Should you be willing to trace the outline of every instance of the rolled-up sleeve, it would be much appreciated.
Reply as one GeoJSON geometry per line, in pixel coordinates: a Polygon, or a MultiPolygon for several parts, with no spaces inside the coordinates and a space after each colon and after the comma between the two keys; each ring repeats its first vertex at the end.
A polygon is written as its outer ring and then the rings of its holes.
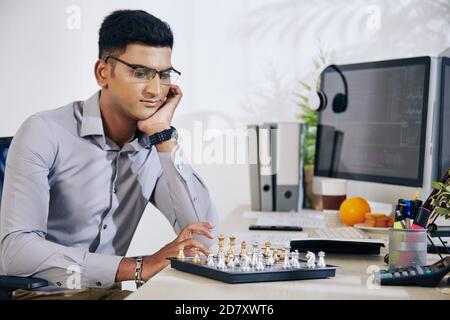
{"type": "Polygon", "coordinates": [[[0,273],[11,275],[40,277],[49,281],[50,286],[72,289],[90,287],[108,287],[114,284],[118,266],[122,258],[121,256],[94,254],[80,248],[68,247],[46,240],[50,190],[49,175],[58,152],[58,144],[47,123],[38,116],[32,116],[24,122],[14,138],[8,153],[1,209],[0,232],[0,273]]]}
{"type": "MultiPolygon", "coordinates": [[[[219,215],[213,203],[208,190],[204,182],[196,172],[192,168],[186,159],[181,148],[179,148],[174,152],[158,152],[162,170],[151,199],[151,202],[164,214],[171,224],[177,234],[187,225],[191,223],[206,221],[214,225],[213,234],[219,227],[219,215]]],[[[212,245],[212,241],[203,236],[196,236],[196,238],[209,247],[212,245]]]]}

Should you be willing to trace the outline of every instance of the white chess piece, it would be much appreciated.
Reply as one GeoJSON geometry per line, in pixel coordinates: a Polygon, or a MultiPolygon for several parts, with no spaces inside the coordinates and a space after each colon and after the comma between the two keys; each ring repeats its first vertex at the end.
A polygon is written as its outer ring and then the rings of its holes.
{"type": "Polygon", "coordinates": [[[243,271],[247,272],[251,270],[250,263],[250,258],[247,254],[241,258],[240,267],[241,267],[241,271],[243,271]]]}
{"type": "Polygon", "coordinates": [[[291,269],[291,266],[289,257],[290,247],[286,247],[286,252],[284,257],[283,266],[282,268],[285,269],[291,269]]]}
{"type": "Polygon", "coordinates": [[[234,258],[234,262],[235,266],[238,266],[240,263],[239,255],[237,254],[235,254],[234,258]]]}
{"type": "Polygon", "coordinates": [[[256,267],[257,272],[258,271],[263,271],[265,269],[264,262],[263,254],[261,253],[258,254],[258,259],[256,267]]]}
{"type": "Polygon", "coordinates": [[[298,250],[294,250],[296,251],[292,253],[292,257],[291,262],[292,266],[294,269],[298,269],[300,268],[299,255],[298,250]]]}
{"type": "Polygon", "coordinates": [[[318,267],[320,268],[324,268],[326,267],[325,258],[324,260],[325,254],[325,252],[321,251],[318,253],[319,259],[319,260],[317,264],[318,267]]]}
{"type": "Polygon", "coordinates": [[[235,267],[234,258],[232,253],[230,253],[228,257],[228,262],[227,267],[231,269],[233,269],[235,267]]]}
{"type": "Polygon", "coordinates": [[[214,257],[212,253],[209,253],[207,257],[207,259],[206,263],[208,267],[214,268],[215,266],[214,257]]]}
{"type": "Polygon", "coordinates": [[[254,243],[253,246],[253,251],[252,253],[250,265],[255,268],[258,262],[258,251],[259,253],[258,247],[258,243],[254,243]]]}
{"type": "Polygon", "coordinates": [[[223,252],[219,252],[218,257],[217,269],[224,270],[226,268],[225,261],[225,257],[223,252]]]}
{"type": "Polygon", "coordinates": [[[307,267],[310,268],[314,268],[315,266],[315,254],[313,252],[309,251],[308,251],[306,255],[307,261],[307,267]]]}
{"type": "Polygon", "coordinates": [[[274,255],[273,250],[270,250],[268,254],[267,263],[266,265],[269,267],[273,266],[275,263],[274,255]]]}

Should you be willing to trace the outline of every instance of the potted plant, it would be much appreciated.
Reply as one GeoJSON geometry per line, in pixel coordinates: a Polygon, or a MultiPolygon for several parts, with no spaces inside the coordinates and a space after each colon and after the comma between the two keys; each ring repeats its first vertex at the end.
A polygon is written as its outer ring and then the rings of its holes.
{"type": "Polygon", "coordinates": [[[442,216],[446,219],[450,219],[450,169],[448,169],[445,177],[440,181],[434,181],[432,184],[434,191],[430,196],[431,204],[434,208],[435,214],[442,216]]]}

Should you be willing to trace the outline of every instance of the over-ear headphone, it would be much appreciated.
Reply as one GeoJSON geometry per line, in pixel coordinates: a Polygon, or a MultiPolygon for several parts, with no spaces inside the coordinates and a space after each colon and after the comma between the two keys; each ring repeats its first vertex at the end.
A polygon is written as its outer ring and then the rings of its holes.
{"type": "MultiPolygon", "coordinates": [[[[341,113],[345,111],[347,107],[348,101],[348,91],[347,82],[345,77],[339,68],[336,65],[332,64],[326,67],[321,73],[321,74],[330,67],[337,72],[340,76],[343,82],[344,86],[344,93],[337,93],[334,97],[332,103],[332,108],[333,112],[337,113],[341,113]]],[[[310,108],[319,112],[323,111],[327,105],[328,99],[326,95],[323,91],[312,91],[311,95],[310,95],[308,100],[310,108]]]]}

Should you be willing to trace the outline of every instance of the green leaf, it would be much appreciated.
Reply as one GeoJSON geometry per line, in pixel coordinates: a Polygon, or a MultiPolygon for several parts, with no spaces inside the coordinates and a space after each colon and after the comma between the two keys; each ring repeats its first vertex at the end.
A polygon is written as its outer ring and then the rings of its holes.
{"type": "Polygon", "coordinates": [[[434,181],[433,183],[432,181],[432,186],[434,189],[441,190],[445,190],[445,186],[444,184],[440,182],[434,181]]]}
{"type": "Polygon", "coordinates": [[[435,211],[440,215],[446,215],[450,214],[450,209],[446,208],[437,207],[436,209],[435,207],[435,211]]]}

